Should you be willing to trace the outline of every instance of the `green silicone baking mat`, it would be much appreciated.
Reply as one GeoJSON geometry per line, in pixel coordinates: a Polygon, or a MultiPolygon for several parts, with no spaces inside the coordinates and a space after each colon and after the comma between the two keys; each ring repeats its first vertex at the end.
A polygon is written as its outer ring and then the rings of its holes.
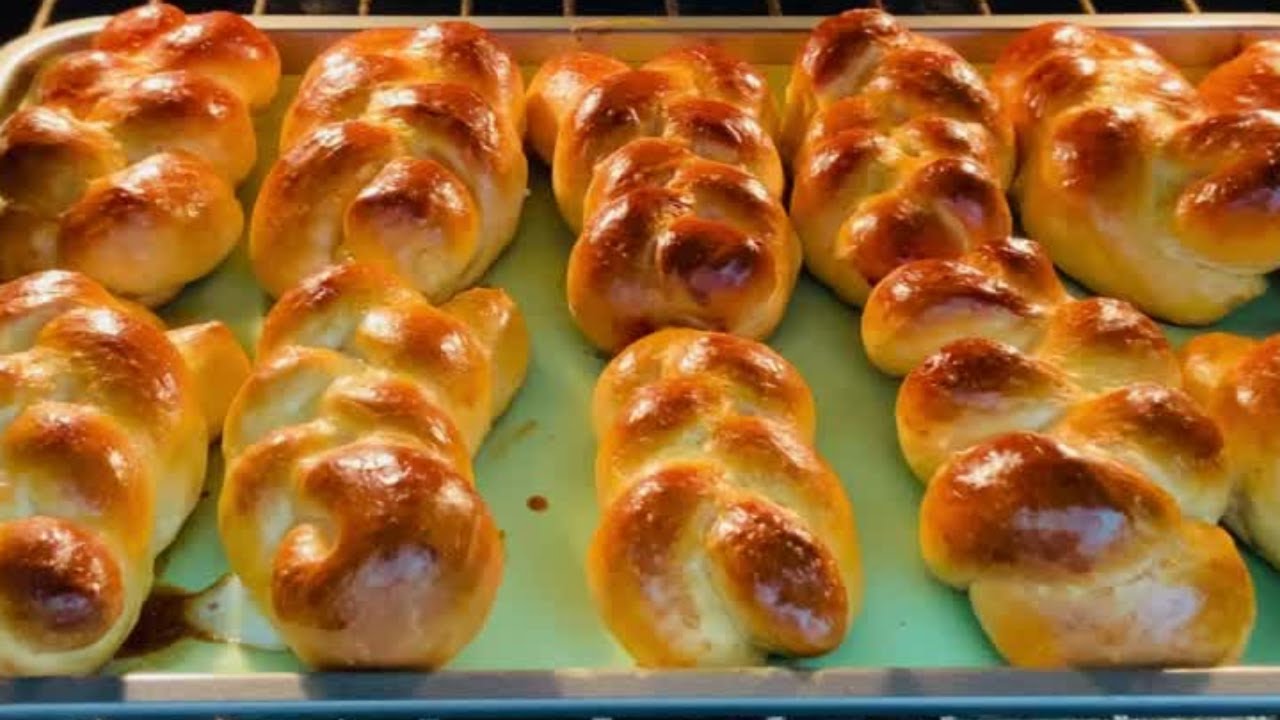
{"type": "MultiPolygon", "coordinates": [[[[566,309],[564,271],[574,236],[559,218],[545,167],[531,158],[530,192],[515,241],[481,283],[511,292],[528,318],[533,351],[529,376],[509,411],[495,425],[476,459],[477,483],[505,535],[506,571],[498,599],[484,629],[450,667],[456,669],[619,668],[631,664],[598,622],[583,578],[583,559],[597,516],[592,470],[595,444],[589,422],[590,393],[606,360],[581,338],[566,309]]],[[[800,280],[784,321],[769,343],[798,367],[815,392],[818,408],[818,447],[841,477],[857,514],[866,578],[865,608],[839,650],[803,664],[815,666],[988,666],[1000,663],[972,616],[965,597],[932,580],[918,555],[917,508],[923,489],[900,458],[893,419],[897,382],[880,374],[867,362],[858,335],[859,314],[807,275],[800,280]]],[[[229,323],[249,348],[270,301],[258,287],[242,251],[210,277],[193,286],[161,313],[174,325],[215,318],[229,323]]],[[[208,493],[163,561],[162,582],[194,590],[212,583],[227,571],[216,533],[215,508],[220,461],[211,463],[208,493]]],[[[185,638],[159,652],[119,661],[111,668],[214,672],[300,669],[291,655],[185,638]]],[[[1247,663],[1280,663],[1280,574],[1249,556],[1259,602],[1258,625],[1245,657],[1247,663]]],[[[1280,289],[1233,314],[1221,327],[1256,335],[1280,330],[1280,289]]],[[[260,119],[263,162],[240,196],[251,203],[258,178],[275,153],[275,129],[298,80],[288,77],[274,107],[260,119]]],[[[770,67],[775,92],[785,86],[785,68],[770,67]]],[[[1189,332],[1169,329],[1179,341],[1189,332]]]]}
{"type": "MultiPolygon", "coordinates": [[[[509,411],[496,423],[476,459],[477,482],[505,536],[506,574],[487,626],[445,672],[429,676],[377,675],[306,676],[289,652],[185,637],[150,652],[118,658],[105,671],[112,678],[49,684],[36,681],[0,683],[0,716],[20,703],[139,712],[147,705],[121,705],[127,699],[154,700],[171,715],[190,710],[189,701],[226,699],[217,711],[280,709],[269,701],[329,700],[329,704],[293,704],[289,716],[320,707],[342,710],[372,707],[449,712],[516,713],[536,702],[577,702],[573,709],[615,715],[621,710],[688,713],[697,708],[744,713],[783,709],[930,710],[929,697],[967,697],[970,710],[1150,709],[1205,698],[1209,709],[1231,705],[1217,696],[1260,697],[1280,689],[1280,672],[1255,668],[1188,674],[1150,672],[1126,675],[1016,673],[1002,669],[969,610],[966,597],[932,580],[918,555],[916,511],[923,490],[899,457],[893,418],[896,383],[869,366],[858,337],[859,314],[809,277],[801,277],[784,322],[769,342],[799,368],[815,392],[819,414],[817,445],[842,479],[856,511],[866,578],[865,607],[841,648],[823,657],[796,663],[803,669],[838,669],[849,673],[738,671],[713,675],[631,672],[631,662],[604,630],[591,604],[583,573],[586,549],[597,518],[592,473],[595,443],[589,424],[589,397],[606,360],[579,337],[564,303],[564,270],[574,237],[558,216],[545,166],[531,159],[530,190],[517,237],[482,282],[512,293],[528,319],[533,350],[529,376],[509,411]],[[1094,704],[1053,705],[1060,688],[1064,697],[1089,697],[1094,704]],[[1129,704],[1106,705],[1113,692],[1131,698],[1129,704]],[[1164,704],[1143,704],[1142,697],[1163,698],[1164,704]],[[215,676],[196,682],[188,672],[215,676]],[[1001,701],[1022,694],[1022,704],[1001,701]]],[[[173,325],[212,319],[225,320],[251,349],[270,301],[256,284],[242,247],[214,274],[190,287],[161,313],[173,325]]],[[[205,495],[174,546],[161,557],[161,584],[194,591],[214,584],[228,572],[215,527],[215,508],[222,463],[215,447],[205,495]]],[[[1244,659],[1248,666],[1280,665],[1280,576],[1246,551],[1259,602],[1258,623],[1244,659]]],[[[258,119],[261,160],[240,196],[250,207],[260,178],[275,156],[277,124],[297,85],[297,74],[287,76],[274,106],[258,119]]],[[[1235,313],[1218,327],[1257,336],[1280,330],[1280,288],[1235,313]]],[[[321,45],[279,34],[290,72],[298,73],[297,56],[321,45]]],[[[776,93],[785,85],[786,67],[775,63],[767,68],[776,93]]],[[[1215,42],[1244,36],[1208,29],[1215,42]]],[[[1196,30],[1183,27],[1181,45],[1193,44],[1196,30]]],[[[1190,332],[1171,327],[1170,335],[1180,343],[1190,332]]],[[[802,35],[798,24],[790,39],[792,49],[802,35]]],[[[973,34],[961,34],[961,42],[977,43],[973,34]]]]}

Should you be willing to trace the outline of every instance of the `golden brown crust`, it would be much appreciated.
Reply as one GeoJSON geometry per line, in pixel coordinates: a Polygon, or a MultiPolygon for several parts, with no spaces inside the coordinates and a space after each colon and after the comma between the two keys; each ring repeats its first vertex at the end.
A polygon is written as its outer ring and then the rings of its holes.
{"type": "Polygon", "coordinates": [[[144,65],[121,53],[95,50],[70,54],[49,65],[38,75],[33,91],[37,105],[66,109],[75,117],[86,117],[104,100],[128,88],[147,72],[144,65]]]}
{"type": "Polygon", "coordinates": [[[249,174],[257,153],[250,108],[265,105],[274,93],[280,72],[279,58],[269,39],[242,17],[222,12],[189,16],[169,5],[150,5],[115,16],[94,41],[94,48],[61,57],[38,76],[32,104],[14,115],[0,129],[0,227],[6,236],[0,253],[0,280],[59,266],[84,272],[117,293],[153,306],[168,300],[185,284],[210,272],[238,242],[244,220],[232,186],[249,174]]]}
{"type": "Polygon", "coordinates": [[[409,447],[374,441],[319,454],[297,480],[298,500],[331,519],[332,527],[302,521],[285,534],[275,554],[270,591],[273,617],[295,635],[295,649],[309,663],[328,666],[439,667],[452,657],[482,623],[496,593],[502,566],[502,549],[493,520],[468,477],[449,460],[409,447]]]}
{"type": "Polygon", "coordinates": [[[251,370],[249,358],[229,328],[220,322],[208,322],[170,330],[167,335],[182,356],[198,389],[209,438],[214,439],[220,436],[227,410],[235,394],[247,378],[251,370]]]}
{"type": "Polygon", "coordinates": [[[603,514],[588,557],[588,577],[598,606],[610,630],[640,664],[648,666],[691,666],[755,664],[771,653],[804,656],[825,653],[840,644],[861,603],[861,569],[852,512],[839,481],[813,448],[813,400],[805,383],[787,362],[763,345],[736,336],[683,329],[665,329],[634,343],[607,367],[595,388],[594,415],[600,446],[597,461],[597,486],[603,514]]]}
{"type": "MultiPolygon", "coordinates": [[[[396,157],[397,140],[389,128],[358,120],[321,127],[301,140],[278,159],[266,178],[254,210],[250,232],[250,251],[258,281],[271,293],[280,295],[290,287],[298,268],[320,269],[332,263],[337,249],[343,240],[346,206],[396,157]]],[[[357,210],[353,219],[356,229],[366,227],[372,220],[357,210]]]]}
{"type": "MultiPolygon", "coordinates": [[[[1004,337],[1028,339],[1021,347],[995,341],[995,330],[1009,329],[1008,316],[977,326],[977,334],[946,344],[907,375],[898,396],[897,419],[901,448],[917,477],[926,482],[953,453],[1012,430],[1043,432],[1065,441],[1076,450],[1122,462],[1176,497],[1185,513],[1214,523],[1225,511],[1232,485],[1222,438],[1213,420],[1181,388],[1181,372],[1174,351],[1156,324],[1121,301],[1094,298],[1060,304],[1046,318],[1012,314],[1017,322],[1004,337]]],[[[967,322],[949,330],[974,328],[967,322]]],[[[953,312],[954,305],[942,305],[943,312],[953,312]]]]}
{"type": "MultiPolygon", "coordinates": [[[[12,210],[25,210],[56,223],[56,214],[75,204],[92,180],[124,167],[126,161],[122,150],[111,135],[100,128],[41,105],[21,109],[8,118],[0,128],[3,143],[0,147],[0,162],[6,171],[0,174],[0,190],[7,202],[4,217],[12,210]]],[[[16,245],[15,241],[5,243],[6,248],[16,245]]]]}
{"type": "Polygon", "coordinates": [[[1280,109],[1280,42],[1265,40],[1252,43],[1234,59],[1219,66],[1205,76],[1198,87],[1201,98],[1216,112],[1257,109],[1280,109]]]}
{"type": "Polygon", "coordinates": [[[1136,41],[1069,24],[1050,23],[1015,37],[997,63],[992,80],[1018,133],[1023,159],[1014,189],[1028,235],[1044,243],[1060,267],[1095,291],[1128,300],[1158,318],[1185,324],[1208,324],[1263,291],[1262,275],[1280,264],[1280,215],[1263,199],[1277,191],[1280,119],[1260,110],[1268,97],[1266,75],[1280,69],[1266,46],[1250,52],[1207,77],[1198,93],[1170,64],[1136,41]]]}
{"type": "Polygon", "coordinates": [[[1038,244],[1024,239],[1008,238],[981,246],[960,259],[923,261],[907,264],[890,274],[871,294],[862,318],[862,337],[870,360],[883,371],[895,375],[905,374],[953,340],[976,337],[994,339],[1038,356],[1089,390],[1101,390],[1141,380],[1179,387],[1182,379],[1170,346],[1158,325],[1126,302],[1105,298],[1071,299],[1057,278],[1047,254],[1038,244]]]}
{"type": "Polygon", "coordinates": [[[205,160],[219,176],[237,181],[247,176],[256,158],[256,137],[251,118],[243,109],[241,98],[213,79],[187,72],[169,72],[149,75],[100,101],[86,117],[91,121],[105,123],[122,147],[128,162],[137,162],[160,152],[180,150],[205,160]]]}
{"type": "Polygon", "coordinates": [[[282,296],[264,322],[254,371],[231,404],[222,441],[228,471],[219,504],[219,525],[231,566],[296,654],[313,667],[436,668],[450,660],[482,627],[500,580],[503,555],[496,525],[474,488],[470,457],[522,381],[528,359],[528,334],[518,310],[505,292],[479,289],[466,291],[437,309],[391,272],[374,266],[344,263],[325,270],[282,296]]]}
{"type": "Polygon", "coordinates": [[[672,48],[634,71],[606,56],[581,51],[553,57],[540,69],[529,89],[529,104],[539,110],[531,131],[535,147],[552,166],[553,186],[563,217],[576,232],[590,219],[583,200],[595,174],[597,164],[628,143],[641,138],[663,138],[690,150],[699,157],[740,167],[764,183],[773,198],[780,198],[784,181],[779,157],[771,137],[774,113],[765,78],[758,70],[716,46],[697,45],[672,48]]]}
{"type": "Polygon", "coordinates": [[[153,56],[158,65],[210,77],[236,92],[245,102],[254,107],[265,106],[275,94],[280,74],[280,59],[276,49],[268,37],[244,17],[231,12],[217,11],[188,16],[170,5],[154,4],[116,15],[93,41],[95,50],[138,56],[153,56]]]}
{"type": "Polygon", "coordinates": [[[733,166],[702,159],[686,148],[666,140],[642,139],[628,143],[599,164],[586,198],[591,219],[570,254],[567,285],[570,311],[592,344],[615,353],[634,340],[661,327],[681,326],[728,332],[755,339],[768,336],[782,318],[799,270],[799,248],[782,208],[757,179],[733,166]]]}
{"type": "Polygon", "coordinates": [[[635,71],[606,56],[575,51],[550,59],[537,73],[529,91],[535,147],[552,163],[553,183],[564,219],[580,234],[570,258],[566,285],[570,308],[579,327],[593,344],[608,352],[618,352],[630,342],[663,327],[686,327],[727,332],[755,339],[767,337],[782,319],[799,271],[800,250],[779,199],[782,188],[781,165],[769,134],[775,119],[765,78],[748,64],[714,46],[696,45],[671,49],[635,71]]]}
{"type": "Polygon", "coordinates": [[[633,140],[645,137],[659,137],[684,145],[700,157],[740,167],[766,184],[772,197],[781,197],[783,182],[781,164],[772,142],[757,120],[744,110],[720,101],[700,99],[686,94],[686,90],[668,76],[653,70],[643,69],[606,77],[583,95],[574,112],[561,127],[552,164],[553,185],[562,214],[571,227],[578,230],[587,219],[582,200],[598,163],[633,140]]]}
{"type": "Polygon", "coordinates": [[[1212,523],[1221,518],[1232,491],[1233,479],[1222,433],[1216,422],[1186,393],[1153,383],[1140,382],[1110,391],[1075,406],[1050,433],[1083,452],[1121,462],[1173,496],[1185,515],[1212,523]]]}
{"type": "MultiPolygon", "coordinates": [[[[109,547],[97,537],[70,523],[42,515],[7,523],[0,527],[0,616],[12,641],[46,652],[62,652],[78,650],[96,642],[120,622],[126,602],[123,574],[109,547]]],[[[0,669],[10,670],[0,663],[0,669]]]]}
{"type": "Polygon", "coordinates": [[[640,389],[665,377],[676,378],[686,376],[722,378],[717,384],[753,413],[783,419],[798,430],[806,440],[812,440],[816,421],[812,395],[803,380],[785,360],[761,344],[742,341],[726,334],[669,329],[661,332],[667,342],[637,341],[610,363],[609,383],[597,382],[593,402],[593,425],[598,436],[604,436],[628,398],[640,389]]]}
{"type": "Polygon", "coordinates": [[[795,183],[790,209],[811,271],[849,303],[864,304],[871,289],[896,267],[921,258],[953,258],[985,243],[1006,238],[1013,225],[1004,195],[1013,164],[1013,133],[976,70],[945,45],[912,33],[880,10],[853,10],[823,21],[811,34],[796,59],[790,81],[782,133],[785,152],[792,160],[795,183]]]}
{"type": "Polygon", "coordinates": [[[662,73],[673,79],[688,92],[701,98],[722,102],[743,110],[756,119],[770,137],[776,134],[777,117],[772,94],[762,73],[746,61],[716,45],[698,44],[680,46],[664,53],[646,63],[644,68],[662,73]]]}
{"type": "Polygon", "coordinates": [[[492,112],[505,118],[518,138],[524,131],[524,91],[522,78],[512,56],[483,29],[465,21],[446,21],[419,28],[382,28],[350,35],[324,51],[309,67],[287,115],[281,137],[281,149],[291,147],[321,125],[359,117],[372,96],[388,85],[452,84],[468,88],[479,95],[492,112]]]}
{"type": "Polygon", "coordinates": [[[1236,480],[1235,494],[1226,518],[1227,525],[1273,565],[1280,566],[1280,525],[1276,521],[1280,500],[1280,479],[1276,475],[1276,458],[1280,451],[1274,430],[1280,414],[1280,335],[1260,340],[1223,333],[1210,333],[1193,338],[1181,349],[1181,358],[1190,389],[1220,425],[1228,448],[1228,458],[1236,480]]]}
{"type": "Polygon", "coordinates": [[[996,649],[1012,664],[1036,667],[1079,667],[1226,663],[1238,658],[1255,617],[1252,588],[1239,555],[1216,527],[1231,497],[1234,474],[1224,438],[1215,421],[1183,390],[1178,360],[1159,326],[1126,302],[1105,298],[1071,299],[1057,278],[1047,254],[1031,240],[1007,239],[982,245],[961,258],[917,261],[898,268],[872,291],[863,318],[863,337],[870,359],[888,373],[906,373],[895,408],[899,440],[907,464],[928,486],[919,526],[926,561],[938,579],[968,591],[975,613],[996,649]],[[1187,597],[1184,612],[1170,614],[1166,597],[1187,597]]]}
{"type": "Polygon", "coordinates": [[[1034,667],[1080,667],[1224,664],[1239,658],[1256,617],[1253,590],[1246,566],[1223,531],[1207,523],[1183,518],[1173,498],[1125,466],[1073,451],[1065,443],[1030,432],[1000,436],[957,455],[941,470],[927,489],[921,510],[921,544],[926,562],[937,577],[969,592],[974,610],[995,647],[1014,665],[1034,667]]]}
{"type": "MultiPolygon", "coordinates": [[[[1236,474],[1230,436],[1182,387],[1183,371],[1160,327],[1125,301],[1101,298],[1073,300],[1058,281],[1048,254],[1030,240],[991,240],[961,257],[911,262],[891,272],[870,294],[861,327],[872,363],[893,374],[906,374],[896,409],[900,444],[907,462],[927,487],[919,521],[924,560],[938,578],[968,592],[975,614],[998,651],[1012,664],[1033,667],[1082,667],[1221,664],[1237,660],[1255,620],[1253,589],[1242,559],[1216,524],[1228,507],[1236,474]]],[[[1060,24],[1031,30],[1011,43],[995,76],[998,90],[1017,101],[1007,109],[1025,147],[1053,146],[1055,194],[1044,194],[1044,207],[1056,209],[1088,196],[1094,216],[1119,212],[1152,190],[1142,179],[1154,162],[1149,147],[1164,136],[1163,155],[1205,173],[1174,221],[1208,231],[1237,221],[1265,224],[1247,188],[1259,186],[1266,164],[1247,149],[1272,142],[1267,119],[1242,115],[1200,117],[1193,91],[1151,51],[1135,43],[1060,24]],[[1125,106],[1137,95],[1107,96],[1107,76],[1120,62],[1145,89],[1143,114],[1125,106]],[[1238,214],[1212,215],[1217,200],[1237,192],[1238,214]]],[[[1189,367],[1189,390],[1202,397],[1225,374],[1213,361],[1239,357],[1243,350],[1230,346],[1189,367]]],[[[1229,239],[1211,249],[1218,261],[1246,267],[1249,252],[1229,239]]],[[[1078,232],[1079,218],[1060,226],[1078,232]]],[[[868,140],[868,154],[885,152],[868,140]]],[[[1182,288],[1165,273],[1165,286],[1182,288]]]]}
{"type": "Polygon", "coordinates": [[[232,187],[220,179],[202,159],[184,152],[154,154],[121,170],[90,182],[81,198],[62,214],[56,264],[91,276],[115,292],[149,306],[161,305],[179,292],[186,283],[215,268],[238,239],[245,222],[232,187]],[[139,271],[143,267],[153,268],[151,272],[139,271]]]}
{"type": "Polygon", "coordinates": [[[1044,581],[1110,568],[1140,556],[1168,527],[1180,523],[1180,511],[1167,495],[1120,465],[1092,460],[1047,436],[1031,433],[1009,433],[956,455],[935,478],[938,486],[926,495],[921,509],[922,545],[925,557],[951,585],[964,586],[987,572],[1044,581]]]}
{"type": "Polygon", "coordinates": [[[1178,354],[1187,390],[1203,407],[1211,408],[1218,388],[1226,382],[1228,375],[1258,344],[1256,339],[1224,332],[1211,332],[1197,335],[1183,345],[1178,354]]]}
{"type": "Polygon", "coordinates": [[[985,337],[1025,349],[1038,342],[1049,319],[1072,301],[1057,277],[1049,257],[1037,243],[1017,238],[1006,238],[982,245],[960,258],[924,260],[908,263],[889,274],[869,295],[861,320],[862,339],[870,361],[883,371],[893,375],[904,375],[951,341],[972,337],[985,337]]]}
{"type": "Polygon", "coordinates": [[[1223,436],[1214,420],[1184,391],[1178,361],[1159,326],[1125,302],[1102,298],[1072,300],[1056,277],[1046,254],[1031,241],[1011,239],[985,244],[958,260],[925,260],[901,266],[872,291],[863,319],[864,340],[871,360],[889,373],[907,373],[895,408],[899,441],[908,465],[928,486],[919,524],[926,562],[938,578],[968,592],[976,615],[998,651],[1012,664],[1036,667],[1079,667],[1226,663],[1238,658],[1254,620],[1252,588],[1238,553],[1214,526],[1230,501],[1234,474],[1223,436]],[[1170,614],[1165,597],[1189,597],[1184,613],[1170,614]]]}
{"type": "MultiPolygon", "coordinates": [[[[82,274],[49,270],[0,285],[0,403],[6,407],[0,429],[0,454],[5,458],[7,485],[0,497],[0,625],[0,674],[76,674],[89,672],[106,662],[125,638],[148,591],[154,558],[173,538],[198,499],[206,463],[206,427],[194,374],[155,316],[136,306],[118,300],[82,274]]],[[[193,347],[188,356],[193,364],[206,362],[202,349],[193,347]]]]}
{"type": "Polygon", "coordinates": [[[1108,298],[1088,298],[1063,304],[1051,316],[1035,352],[1047,361],[1055,364],[1082,386],[1094,391],[1103,390],[1138,381],[1148,381],[1172,387],[1181,387],[1181,375],[1170,345],[1159,325],[1126,302],[1108,298]]]}
{"type": "Polygon", "coordinates": [[[530,82],[527,93],[528,139],[531,146],[548,167],[552,164],[555,153],[555,146],[560,127],[587,91],[606,77],[626,72],[630,69],[625,63],[610,56],[584,51],[569,51],[550,58],[542,64],[530,82]]]}
{"type": "Polygon", "coordinates": [[[907,376],[898,394],[896,413],[899,442],[908,464],[922,482],[929,482],[938,468],[953,454],[988,438],[1014,430],[1043,430],[1059,420],[1070,406],[1081,399],[1081,391],[1054,366],[1023,354],[1013,347],[985,339],[973,338],[953,342],[931,357],[907,376]]]}
{"type": "Polygon", "coordinates": [[[254,211],[249,248],[256,275],[269,292],[277,296],[329,265],[349,258],[397,273],[438,303],[475,283],[513,238],[527,186],[527,163],[520,144],[524,120],[523,83],[512,57],[482,29],[465,22],[441,22],[421,29],[397,28],[369,30],[343,39],[313,61],[286,116],[281,137],[281,156],[266,178],[254,211]]]}

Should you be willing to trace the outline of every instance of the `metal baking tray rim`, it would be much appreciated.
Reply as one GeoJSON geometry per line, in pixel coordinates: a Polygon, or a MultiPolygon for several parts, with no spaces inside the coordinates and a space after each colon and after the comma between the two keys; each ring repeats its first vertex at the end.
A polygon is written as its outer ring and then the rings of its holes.
{"type": "MultiPolygon", "coordinates": [[[[711,33],[741,35],[806,31],[822,20],[822,16],[789,16],[610,17],[472,16],[465,19],[495,31],[517,31],[523,34],[566,34],[580,39],[617,33],[711,33]]],[[[971,16],[961,15],[906,16],[901,19],[913,29],[938,33],[985,31],[1018,31],[1044,22],[1066,21],[1114,30],[1152,31],[1173,30],[1280,30],[1280,13],[1120,14],[1069,15],[1064,14],[971,16]]],[[[36,59],[77,46],[81,46],[109,20],[108,15],[61,22],[17,38],[0,48],[0,110],[8,112],[16,102],[15,90],[25,87],[34,71],[36,59]]],[[[298,32],[352,32],[371,28],[420,25],[457,16],[248,15],[261,29],[298,32]]]]}
{"type": "MultiPolygon", "coordinates": [[[[775,667],[726,670],[578,670],[406,673],[262,673],[244,674],[134,673],[119,676],[0,679],[0,718],[47,716],[178,717],[241,715],[293,717],[363,713],[492,718],[561,715],[621,717],[771,715],[1003,714],[1024,716],[1245,714],[1280,713],[1280,666],[1240,666],[1205,670],[1033,671],[1008,668],[855,668],[804,670],[775,667]]],[[[1243,36],[1260,31],[1280,33],[1280,14],[1254,13],[938,16],[902,18],[913,29],[936,32],[1017,31],[1046,21],[1063,20],[1120,31],[1236,30],[1243,36]]],[[[821,17],[473,17],[466,19],[491,30],[584,37],[622,32],[747,34],[806,31],[821,17]]],[[[0,112],[17,105],[41,59],[85,44],[110,18],[94,17],[55,24],[0,47],[0,112]]],[[[258,16],[250,19],[265,30],[300,32],[352,32],[369,28],[417,25],[448,18],[427,16],[258,16]]]]}
{"type": "Polygon", "coordinates": [[[27,679],[0,683],[0,717],[29,717],[32,712],[83,715],[108,713],[113,717],[182,717],[237,714],[299,716],[368,713],[463,717],[594,716],[761,716],[930,714],[1089,715],[1121,713],[1132,715],[1255,714],[1280,712],[1280,669],[1243,667],[1198,671],[1162,671],[1046,672],[1008,669],[854,669],[798,671],[775,668],[722,671],[543,671],[404,673],[270,673],[239,675],[134,674],[118,677],[27,679]]]}

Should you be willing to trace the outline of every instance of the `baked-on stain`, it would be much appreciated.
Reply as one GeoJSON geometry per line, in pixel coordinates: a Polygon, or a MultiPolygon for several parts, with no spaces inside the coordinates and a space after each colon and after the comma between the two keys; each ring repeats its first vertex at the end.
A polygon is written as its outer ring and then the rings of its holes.
{"type": "Polygon", "coordinates": [[[509,452],[512,446],[530,436],[538,427],[538,420],[529,419],[515,427],[511,432],[495,436],[488,444],[486,451],[491,458],[499,458],[509,452]]]}
{"type": "Polygon", "coordinates": [[[531,495],[526,502],[526,506],[532,511],[541,513],[546,511],[550,507],[547,498],[541,495],[531,495]]]}
{"type": "Polygon", "coordinates": [[[177,587],[159,584],[153,587],[140,612],[138,622],[115,654],[115,658],[127,658],[150,654],[168,647],[186,638],[215,641],[208,633],[190,623],[187,618],[189,608],[193,600],[201,595],[205,590],[188,591],[177,587]]]}

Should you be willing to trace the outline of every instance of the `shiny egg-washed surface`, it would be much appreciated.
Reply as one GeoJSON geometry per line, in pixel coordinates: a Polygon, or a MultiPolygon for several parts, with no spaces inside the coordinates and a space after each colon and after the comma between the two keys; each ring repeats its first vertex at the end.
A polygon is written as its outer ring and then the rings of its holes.
{"type": "MultiPolygon", "coordinates": [[[[583,567],[597,514],[593,469],[595,443],[590,425],[591,393],[605,362],[580,336],[564,303],[564,271],[575,236],[561,221],[544,165],[531,161],[530,191],[515,241],[481,282],[507,289],[525,313],[534,347],[527,381],[508,413],[496,423],[475,462],[477,484],[505,538],[506,571],[492,614],[482,632],[448,667],[459,670],[632,668],[630,658],[610,639],[591,603],[583,567]]],[[[859,315],[811,278],[803,274],[782,325],[769,342],[799,369],[814,391],[818,415],[817,447],[844,483],[857,515],[867,581],[863,610],[843,645],[831,654],[801,663],[807,667],[993,667],[1000,661],[983,636],[964,596],[931,579],[920,555],[917,533],[922,488],[901,458],[893,421],[898,382],[883,376],[868,363],[858,335],[859,315]]],[[[242,248],[212,276],[189,287],[161,313],[174,325],[214,317],[229,322],[245,344],[253,341],[270,302],[255,283],[242,248]]],[[[301,670],[292,655],[188,639],[155,653],[117,661],[107,671],[233,672],[301,670]]],[[[203,500],[163,562],[159,580],[194,590],[209,585],[227,571],[214,523],[215,479],[203,500]]],[[[1246,551],[1258,598],[1258,622],[1243,661],[1250,664],[1280,663],[1280,575],[1246,551]]],[[[1260,337],[1280,329],[1280,287],[1268,292],[1215,327],[1260,337]]],[[[295,91],[298,78],[286,78],[273,108],[259,123],[261,147],[273,148],[278,119],[295,91]]],[[[240,196],[248,203],[275,153],[267,151],[240,196]]],[[[769,67],[771,88],[779,95],[786,82],[785,68],[769,67]]],[[[213,457],[208,477],[222,477],[221,457],[213,457]]],[[[1178,345],[1192,333],[1172,329],[1170,335],[1178,345]]]]}

